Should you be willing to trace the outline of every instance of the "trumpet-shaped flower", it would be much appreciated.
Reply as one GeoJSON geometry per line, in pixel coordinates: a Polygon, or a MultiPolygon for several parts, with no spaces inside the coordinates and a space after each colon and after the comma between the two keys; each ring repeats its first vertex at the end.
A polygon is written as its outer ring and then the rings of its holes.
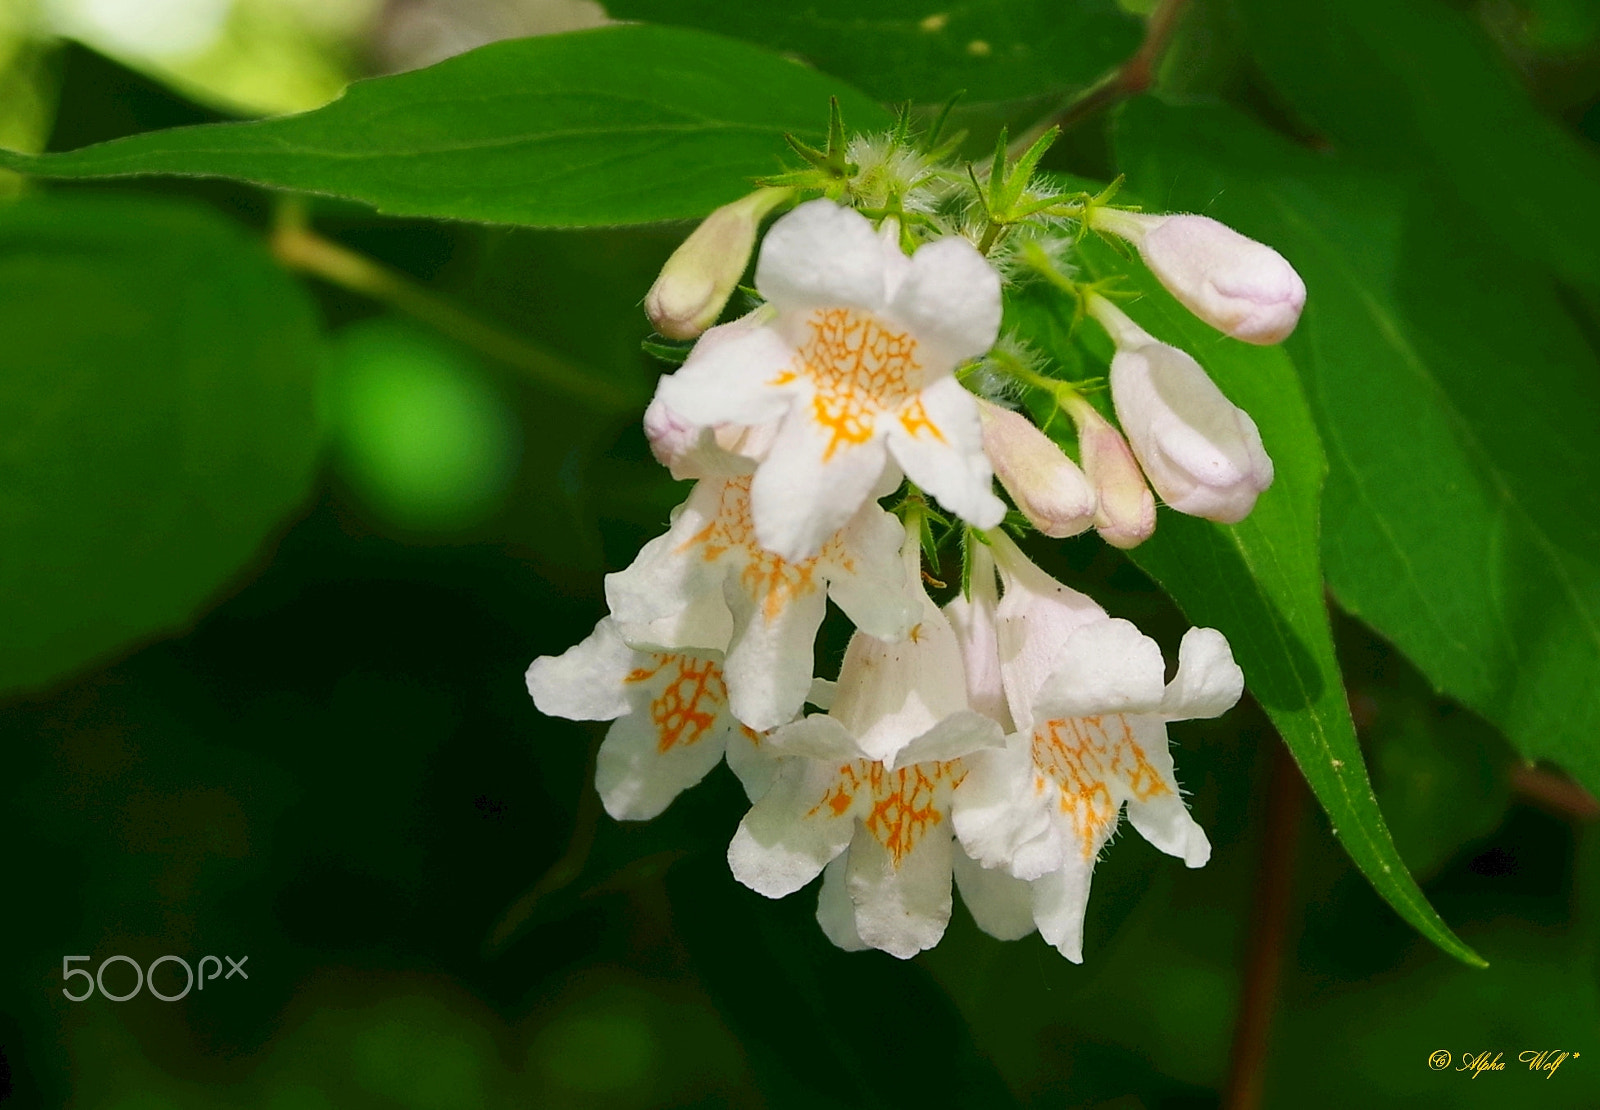
{"type": "Polygon", "coordinates": [[[1242,694],[1243,679],[1220,632],[1192,628],[1181,643],[1177,676],[1166,686],[1160,648],[1126,621],[1109,618],[1080,595],[1041,589],[1042,574],[1012,546],[999,549],[1008,596],[1020,599],[1011,615],[997,613],[998,643],[1011,711],[1019,727],[1004,749],[981,751],[966,757],[967,774],[952,801],[952,822],[965,850],[978,862],[1031,882],[1034,918],[1044,938],[1074,962],[1081,962],[1082,921],[1095,859],[1118,825],[1124,805],[1133,826],[1154,846],[1196,868],[1209,859],[1210,844],[1185,807],[1175,777],[1165,728],[1167,721],[1220,715],[1242,694]]]}
{"type": "Polygon", "coordinates": [[[751,517],[751,476],[702,479],[676,514],[668,531],[645,546],[629,568],[606,578],[607,600],[624,636],[639,646],[671,650],[694,648],[725,651],[724,669],[734,717],[760,732],[793,719],[812,684],[813,644],[830,596],[859,627],[889,640],[904,637],[918,618],[919,603],[907,585],[898,552],[903,531],[895,518],[870,502],[859,507],[847,524],[812,557],[790,562],[759,544],[751,517]]]}
{"type": "Polygon", "coordinates": [[[771,777],[759,734],[739,723],[729,711],[719,652],[639,652],[627,644],[610,617],[601,620],[590,636],[561,655],[540,657],[529,666],[525,681],[537,707],[545,714],[577,720],[615,720],[597,754],[596,787],[609,814],[619,820],[645,820],[660,814],[681,791],[699,782],[726,755],[730,766],[753,793],[771,777]]]}
{"type": "Polygon", "coordinates": [[[1090,295],[1089,310],[1105,327],[1117,346],[1109,374],[1113,404],[1135,455],[1157,493],[1178,512],[1232,524],[1249,515],[1259,494],[1270,486],[1275,473],[1254,420],[1224,396],[1194,359],[1181,350],[1155,340],[1106,299],[1090,295]]]}
{"type": "Polygon", "coordinates": [[[1295,330],[1307,293],[1300,276],[1278,252],[1206,216],[1149,214],[1097,207],[1090,216],[1094,227],[1128,240],[1136,247],[1154,275],[1187,308],[1199,318],[1229,336],[1258,345],[1279,343],[1295,330]]]}
{"type": "Polygon", "coordinates": [[[679,371],[662,380],[656,396],[672,411],[698,425],[779,423],[774,441],[757,470],[751,490],[754,528],[762,546],[795,562],[812,555],[862,507],[893,456],[908,476],[950,510],[977,527],[993,527],[1004,514],[983,449],[975,400],[951,373],[960,362],[984,353],[995,342],[1000,320],[1000,282],[994,270],[965,239],[949,238],[924,245],[909,258],[901,252],[893,222],[880,237],[862,215],[821,198],[802,205],[775,222],[761,246],[755,285],[769,303],[765,321],[710,348],[699,344],[679,371]]]}

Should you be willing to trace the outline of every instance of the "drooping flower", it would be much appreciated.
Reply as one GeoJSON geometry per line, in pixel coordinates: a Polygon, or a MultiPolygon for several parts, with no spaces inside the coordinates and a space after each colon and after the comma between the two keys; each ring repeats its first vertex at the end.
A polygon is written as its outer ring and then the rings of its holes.
{"type": "Polygon", "coordinates": [[[561,655],[538,657],[527,670],[526,685],[541,713],[576,720],[615,720],[598,752],[595,785],[610,816],[620,820],[645,820],[660,814],[681,791],[699,782],[726,755],[730,766],[752,792],[763,789],[770,775],[759,734],[740,724],[730,712],[719,652],[640,652],[629,646],[610,617],[600,620],[590,636],[561,655]]]}
{"type": "Polygon", "coordinates": [[[1109,374],[1114,409],[1137,459],[1159,496],[1179,512],[1225,523],[1236,523],[1250,513],[1259,494],[1270,486],[1274,473],[1256,425],[1250,416],[1227,399],[1193,358],[1179,349],[1157,341],[1103,297],[1091,294],[1087,299],[1088,310],[1105,328],[1117,346],[1109,374]]]}
{"type": "Polygon", "coordinates": [[[761,246],[755,285],[769,303],[765,321],[707,350],[698,346],[680,370],[661,381],[657,396],[672,411],[701,426],[780,424],[774,441],[756,473],[751,491],[754,525],[761,545],[790,561],[812,556],[865,503],[892,456],[909,477],[948,509],[978,527],[991,527],[1003,517],[1004,507],[992,491],[992,470],[983,452],[975,400],[951,374],[959,363],[989,350],[1000,323],[1000,282],[994,270],[966,239],[948,238],[924,245],[908,258],[900,251],[897,225],[888,222],[881,237],[864,217],[823,198],[803,204],[774,223],[761,246]]]}
{"type": "MultiPolygon", "coordinates": [[[[949,622],[918,585],[924,615],[911,636],[894,645],[857,633],[847,651],[831,708],[775,730],[769,744],[781,760],[771,789],[755,803],[730,844],[729,859],[735,878],[768,897],[782,897],[807,884],[837,858],[819,898],[819,919],[831,937],[847,947],[868,946],[905,958],[938,942],[949,918],[954,850],[948,812],[951,792],[966,772],[963,756],[1004,742],[1000,724],[968,707],[960,650],[949,622]]],[[[919,563],[918,535],[913,527],[904,543],[908,565],[919,563]]]]}
{"type": "Polygon", "coordinates": [[[1053,441],[1022,415],[981,399],[978,403],[985,449],[1000,483],[1029,522],[1047,537],[1062,538],[1086,531],[1096,519],[1096,495],[1083,471],[1053,441]]]}
{"type": "Polygon", "coordinates": [[[1234,338],[1262,346],[1281,342],[1295,330],[1307,293],[1300,276],[1278,252],[1206,216],[1149,214],[1096,206],[1090,213],[1091,226],[1132,242],[1152,272],[1181,303],[1203,321],[1234,338]]]}
{"type": "Polygon", "coordinates": [[[1243,679],[1220,632],[1192,628],[1181,643],[1177,676],[1166,686],[1160,648],[1128,622],[1108,617],[1088,599],[1050,581],[1003,536],[994,544],[1009,598],[1017,599],[1010,613],[996,612],[998,650],[1011,713],[1019,728],[1003,749],[979,751],[966,758],[967,774],[952,799],[952,822],[964,848],[977,862],[1031,882],[1034,918],[1043,937],[1074,962],[1081,962],[1082,924],[1094,862],[1126,809],[1131,824],[1154,846],[1196,868],[1209,859],[1210,843],[1188,812],[1176,781],[1166,733],[1167,721],[1220,715],[1242,694],[1243,679]]]}
{"type": "Polygon", "coordinates": [[[745,269],[762,219],[793,193],[787,188],[763,188],[713,211],[672,254],[645,298],[645,310],[657,332],[672,339],[696,338],[717,320],[745,269]]]}
{"type": "Polygon", "coordinates": [[[734,717],[760,732],[792,720],[800,709],[813,679],[813,644],[830,596],[859,627],[888,640],[904,637],[918,618],[918,602],[906,584],[899,552],[902,530],[894,517],[869,501],[814,556],[790,562],[760,546],[751,515],[751,477],[745,476],[702,478],[677,512],[668,531],[645,546],[627,570],[606,577],[607,600],[624,636],[641,647],[713,649],[725,653],[724,668],[734,717]]]}

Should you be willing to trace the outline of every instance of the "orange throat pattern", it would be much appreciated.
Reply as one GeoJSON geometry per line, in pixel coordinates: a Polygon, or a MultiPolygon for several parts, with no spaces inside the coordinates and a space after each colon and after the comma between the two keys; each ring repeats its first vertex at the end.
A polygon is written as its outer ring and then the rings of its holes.
{"type": "Polygon", "coordinates": [[[649,715],[656,731],[658,752],[665,754],[676,747],[695,744],[710,733],[727,709],[727,692],[720,665],[705,657],[677,654],[653,654],[648,665],[636,668],[624,679],[627,684],[651,683],[656,690],[649,707],[649,715]]]}
{"type": "Polygon", "coordinates": [[[871,313],[845,308],[817,309],[808,320],[810,335],[798,350],[792,366],[781,373],[773,384],[781,385],[803,377],[813,386],[812,418],[828,437],[821,457],[826,463],[842,448],[859,446],[873,440],[881,414],[897,414],[906,432],[914,437],[925,435],[943,441],[943,434],[927,415],[920,400],[915,399],[925,384],[923,365],[916,359],[917,340],[907,333],[891,329],[871,313]]]}
{"type": "Polygon", "coordinates": [[[1124,714],[1058,719],[1036,724],[1032,736],[1033,786],[1037,795],[1055,790],[1060,811],[1072,823],[1085,860],[1092,859],[1116,826],[1124,799],[1146,801],[1171,792],[1134,737],[1132,728],[1124,714]]]}
{"type": "Polygon", "coordinates": [[[835,780],[818,803],[807,813],[807,817],[842,818],[856,807],[858,796],[870,800],[870,809],[862,818],[864,828],[884,847],[896,868],[928,832],[945,821],[950,802],[950,794],[966,775],[965,763],[960,759],[943,762],[917,764],[888,772],[882,763],[859,760],[839,766],[835,780]]]}

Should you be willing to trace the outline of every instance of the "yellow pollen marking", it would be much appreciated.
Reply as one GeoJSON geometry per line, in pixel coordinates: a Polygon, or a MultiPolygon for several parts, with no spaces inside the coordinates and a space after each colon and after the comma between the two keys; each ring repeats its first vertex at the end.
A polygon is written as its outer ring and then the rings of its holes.
{"type": "Polygon", "coordinates": [[[720,667],[712,660],[686,655],[655,654],[650,657],[653,665],[636,668],[624,680],[631,684],[655,680],[661,686],[650,703],[650,716],[656,730],[658,752],[664,753],[681,744],[685,746],[694,744],[710,732],[727,703],[726,688],[720,667]]]}
{"type": "Polygon", "coordinates": [[[916,339],[907,333],[889,330],[871,313],[841,308],[816,310],[808,322],[812,335],[799,349],[790,374],[806,376],[813,385],[812,417],[830,436],[822,457],[826,463],[839,448],[860,446],[873,438],[878,415],[898,409],[921,389],[922,366],[915,359],[916,339]]]}
{"type": "Polygon", "coordinates": [[[864,827],[885,848],[896,868],[930,829],[944,821],[951,791],[960,784],[966,773],[965,764],[960,760],[919,764],[888,772],[882,763],[860,760],[839,766],[835,781],[806,815],[811,818],[826,809],[833,818],[843,817],[852,808],[859,792],[866,790],[872,809],[863,820],[864,827]]]}
{"type": "Polygon", "coordinates": [[[742,476],[725,482],[716,513],[711,522],[679,547],[680,553],[699,546],[701,557],[707,562],[714,562],[731,553],[742,562],[738,581],[750,597],[758,602],[762,616],[769,622],[776,620],[792,603],[818,589],[817,566],[822,559],[832,559],[849,571],[854,565],[844,554],[843,542],[838,535],[830,538],[818,554],[799,562],[790,562],[762,547],[756,536],[750,500],[751,476],[742,476]]]}
{"type": "Polygon", "coordinates": [[[1042,793],[1052,785],[1059,793],[1059,810],[1073,823],[1085,859],[1092,858],[1117,823],[1122,803],[1113,793],[1113,787],[1140,802],[1171,792],[1134,738],[1132,728],[1123,714],[1107,717],[1066,718],[1043,722],[1035,727],[1032,738],[1035,792],[1042,793]]]}
{"type": "Polygon", "coordinates": [[[905,431],[914,439],[925,431],[942,444],[948,442],[942,431],[928,416],[922,401],[918,399],[904,409],[898,417],[905,431]]]}

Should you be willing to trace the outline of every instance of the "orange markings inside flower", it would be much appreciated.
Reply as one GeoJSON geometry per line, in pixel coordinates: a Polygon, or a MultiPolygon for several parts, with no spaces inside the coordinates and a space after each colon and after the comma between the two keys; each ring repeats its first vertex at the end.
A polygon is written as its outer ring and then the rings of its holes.
{"type": "Polygon", "coordinates": [[[638,683],[664,677],[665,681],[651,702],[650,715],[656,729],[658,752],[665,753],[681,743],[686,746],[701,740],[712,728],[728,701],[721,669],[711,660],[684,655],[656,655],[652,656],[655,666],[636,668],[626,678],[627,683],[638,683]]]}
{"type": "Polygon", "coordinates": [[[815,570],[818,560],[824,556],[840,559],[844,564],[839,537],[832,537],[818,555],[798,562],[790,562],[762,547],[756,537],[750,501],[751,476],[744,476],[726,481],[714,519],[679,548],[683,550],[699,545],[704,561],[713,562],[732,552],[744,562],[738,579],[748,595],[760,603],[763,617],[770,622],[777,619],[791,603],[816,589],[815,570]]]}
{"type": "Polygon", "coordinates": [[[1170,791],[1133,736],[1132,728],[1123,714],[1110,717],[1065,718],[1047,721],[1035,726],[1032,739],[1032,755],[1035,768],[1035,790],[1042,792],[1049,784],[1057,787],[1061,812],[1072,820],[1085,859],[1092,858],[1116,824],[1122,803],[1113,797],[1109,783],[1120,785],[1134,798],[1143,802],[1170,791]]]}
{"type": "Polygon", "coordinates": [[[840,766],[836,780],[807,816],[816,816],[826,808],[833,817],[843,817],[854,805],[858,792],[865,788],[873,806],[863,821],[864,826],[888,852],[896,868],[929,829],[943,822],[951,793],[965,775],[965,764],[959,759],[946,762],[919,764],[888,772],[882,763],[860,760],[840,766]]]}
{"type": "MultiPolygon", "coordinates": [[[[812,336],[799,348],[791,374],[806,376],[814,387],[812,419],[831,434],[822,459],[828,462],[841,446],[858,446],[872,439],[878,414],[897,409],[921,389],[921,365],[915,360],[916,340],[910,334],[888,330],[871,313],[839,308],[816,310],[809,320],[812,336]]],[[[938,434],[924,414],[919,421],[938,434]]]]}

